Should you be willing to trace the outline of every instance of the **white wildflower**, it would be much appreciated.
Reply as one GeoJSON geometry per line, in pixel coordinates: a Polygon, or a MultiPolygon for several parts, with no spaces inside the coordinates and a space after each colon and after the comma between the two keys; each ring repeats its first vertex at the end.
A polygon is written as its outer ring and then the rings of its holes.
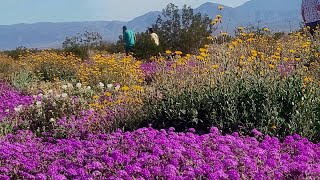
{"type": "Polygon", "coordinates": [[[79,90],[80,89],[82,85],[81,83],[77,83],[76,86],[79,90]]]}
{"type": "Polygon", "coordinates": [[[91,87],[89,86],[88,85],[86,89],[88,90],[91,90],[91,87]]]}
{"type": "Polygon", "coordinates": [[[65,90],[69,87],[67,85],[63,85],[62,88],[63,89],[65,90]]]}
{"type": "Polygon", "coordinates": [[[73,88],[73,85],[70,83],[68,83],[67,86],[70,90],[71,89],[73,88]]]}
{"type": "Polygon", "coordinates": [[[63,98],[65,98],[69,95],[66,93],[62,93],[61,96],[63,98]]]}
{"type": "Polygon", "coordinates": [[[55,119],[54,118],[50,118],[49,121],[49,122],[54,123],[55,123],[55,119]]]}
{"type": "Polygon", "coordinates": [[[110,90],[113,86],[113,84],[108,84],[107,86],[110,90]]]}
{"type": "Polygon", "coordinates": [[[104,85],[101,81],[98,86],[99,88],[103,89],[104,87],[104,85]]]}

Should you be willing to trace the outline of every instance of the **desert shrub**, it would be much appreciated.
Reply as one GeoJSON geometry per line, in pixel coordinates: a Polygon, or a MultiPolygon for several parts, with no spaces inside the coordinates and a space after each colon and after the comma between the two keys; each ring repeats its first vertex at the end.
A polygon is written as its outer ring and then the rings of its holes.
{"type": "Polygon", "coordinates": [[[90,32],[86,31],[85,33],[81,34],[78,33],[76,36],[68,37],[65,40],[62,45],[63,48],[65,52],[67,52],[71,53],[75,55],[83,60],[85,60],[89,58],[89,51],[92,50],[97,49],[97,48],[102,46],[103,42],[102,41],[102,37],[99,33],[95,32],[90,32]]]}
{"type": "MultiPolygon", "coordinates": [[[[74,88],[72,84],[62,86],[65,88],[61,91],[56,91],[50,90],[44,94],[40,93],[40,94],[34,96],[34,100],[32,104],[28,106],[22,107],[16,110],[16,113],[13,119],[16,124],[16,130],[30,130],[35,133],[39,136],[43,136],[43,133],[55,133],[62,128],[58,123],[59,118],[64,118],[68,119],[78,117],[76,118],[80,118],[83,114],[83,112],[89,108],[89,104],[88,100],[92,95],[92,90],[88,89],[84,87],[74,88]]],[[[61,136],[63,135],[58,133],[54,136],[61,136]]]]}
{"type": "Polygon", "coordinates": [[[39,50],[35,48],[27,48],[23,46],[20,46],[13,50],[9,50],[2,52],[5,54],[13,58],[14,59],[19,59],[19,57],[27,55],[27,54],[39,52],[39,50]]]}
{"type": "Polygon", "coordinates": [[[158,35],[160,39],[160,45],[163,50],[167,50],[168,49],[173,50],[177,50],[181,51],[186,54],[189,53],[194,53],[201,47],[209,43],[207,37],[213,32],[213,27],[211,23],[211,19],[206,15],[203,15],[200,13],[195,14],[192,8],[184,5],[181,11],[178,8],[178,7],[171,3],[164,9],[154,25],[152,25],[154,30],[158,35]]]}
{"type": "Polygon", "coordinates": [[[12,86],[17,89],[21,91],[24,91],[28,89],[28,87],[35,83],[37,83],[38,79],[38,78],[35,73],[28,69],[21,69],[21,70],[16,72],[11,75],[11,79],[10,81],[12,86]]]}
{"type": "Polygon", "coordinates": [[[76,57],[72,54],[58,54],[54,52],[49,52],[43,51],[45,52],[41,52],[24,56],[19,59],[20,62],[22,62],[27,65],[38,78],[39,80],[44,81],[50,81],[63,80],[70,81],[76,79],[77,79],[77,73],[78,67],[81,63],[80,59],[76,57]]]}
{"type": "Polygon", "coordinates": [[[144,32],[146,33],[138,33],[136,36],[137,41],[135,45],[134,52],[134,56],[139,59],[145,60],[149,60],[150,58],[154,56],[158,56],[161,51],[161,47],[156,45],[152,40],[148,32],[144,32]]]}
{"type": "Polygon", "coordinates": [[[319,140],[320,136],[317,133],[320,127],[319,120],[319,115],[320,100],[315,94],[320,93],[319,91],[310,93],[312,87],[307,87],[303,90],[301,87],[303,80],[297,76],[293,76],[283,80],[273,81],[269,79],[261,80],[253,78],[243,79],[232,79],[223,82],[214,87],[204,86],[191,90],[185,90],[177,94],[173,94],[167,91],[162,91],[162,96],[161,100],[157,100],[149,98],[142,109],[146,111],[142,126],[149,124],[156,128],[164,128],[175,127],[177,131],[185,131],[189,128],[194,127],[199,131],[208,131],[209,127],[214,126],[219,127],[225,133],[230,133],[236,131],[240,133],[246,134],[250,133],[252,129],[256,128],[267,134],[278,136],[282,138],[289,134],[298,133],[308,137],[313,140],[319,140]]]}
{"type": "Polygon", "coordinates": [[[0,53],[0,79],[3,81],[10,81],[10,75],[11,75],[19,69],[19,64],[16,62],[10,57],[4,54],[0,53]]]}

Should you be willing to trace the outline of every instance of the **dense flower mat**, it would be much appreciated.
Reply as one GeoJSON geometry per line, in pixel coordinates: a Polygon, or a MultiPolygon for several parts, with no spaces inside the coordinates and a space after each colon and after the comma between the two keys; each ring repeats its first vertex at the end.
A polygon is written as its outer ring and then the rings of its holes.
{"type": "Polygon", "coordinates": [[[131,132],[123,132],[119,131],[109,134],[89,135],[81,139],[70,139],[56,140],[48,138],[41,139],[37,138],[30,132],[22,131],[15,135],[8,135],[0,140],[0,179],[73,179],[178,179],[268,179],[314,179],[320,176],[320,144],[315,144],[297,135],[289,136],[281,143],[276,137],[263,136],[258,132],[254,130],[255,137],[242,137],[235,133],[231,135],[221,135],[217,128],[211,128],[210,133],[203,135],[194,134],[194,129],[190,129],[188,133],[176,133],[173,128],[159,131],[151,128],[144,128],[131,132]]]}
{"type": "Polygon", "coordinates": [[[5,117],[13,113],[11,112],[17,111],[24,105],[28,105],[32,103],[33,99],[32,97],[28,96],[26,96],[17,91],[12,89],[12,88],[5,84],[0,82],[0,120],[5,117]]]}

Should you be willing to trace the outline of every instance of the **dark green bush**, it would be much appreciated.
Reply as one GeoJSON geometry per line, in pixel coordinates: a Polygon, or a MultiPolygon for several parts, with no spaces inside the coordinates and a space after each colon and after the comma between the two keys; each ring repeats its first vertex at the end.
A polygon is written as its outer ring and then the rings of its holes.
{"type": "Polygon", "coordinates": [[[210,87],[200,87],[196,90],[191,91],[185,90],[177,95],[173,95],[169,92],[164,90],[162,100],[157,100],[150,98],[145,103],[143,109],[147,114],[139,126],[145,126],[151,123],[154,128],[164,128],[175,127],[177,131],[185,131],[189,128],[194,128],[200,131],[206,132],[210,126],[216,126],[225,133],[237,132],[245,134],[249,134],[253,128],[258,129],[264,133],[277,136],[282,138],[289,134],[298,133],[313,140],[319,140],[320,122],[320,103],[319,92],[310,92],[312,88],[308,86],[304,91],[301,87],[302,81],[299,77],[291,77],[283,81],[261,80],[257,80],[253,78],[243,79],[235,79],[227,83],[219,84],[214,88],[210,87]]]}

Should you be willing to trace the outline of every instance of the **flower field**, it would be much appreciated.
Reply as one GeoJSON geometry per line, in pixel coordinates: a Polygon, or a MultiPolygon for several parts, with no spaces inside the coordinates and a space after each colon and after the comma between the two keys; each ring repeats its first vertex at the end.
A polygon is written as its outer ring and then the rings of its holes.
{"type": "MultiPolygon", "coordinates": [[[[320,175],[320,68],[319,60],[320,50],[320,41],[318,36],[310,37],[306,29],[278,37],[265,27],[260,33],[249,32],[240,27],[230,41],[226,39],[227,34],[223,32],[207,38],[212,42],[199,49],[197,54],[185,54],[181,51],[167,50],[165,55],[143,60],[121,54],[96,53],[86,60],[79,59],[75,55],[47,50],[36,52],[27,52],[15,58],[0,53],[0,179],[119,179],[309,179],[318,179],[320,175]]],[[[213,25],[219,23],[221,16],[217,17],[213,25]]]]}

